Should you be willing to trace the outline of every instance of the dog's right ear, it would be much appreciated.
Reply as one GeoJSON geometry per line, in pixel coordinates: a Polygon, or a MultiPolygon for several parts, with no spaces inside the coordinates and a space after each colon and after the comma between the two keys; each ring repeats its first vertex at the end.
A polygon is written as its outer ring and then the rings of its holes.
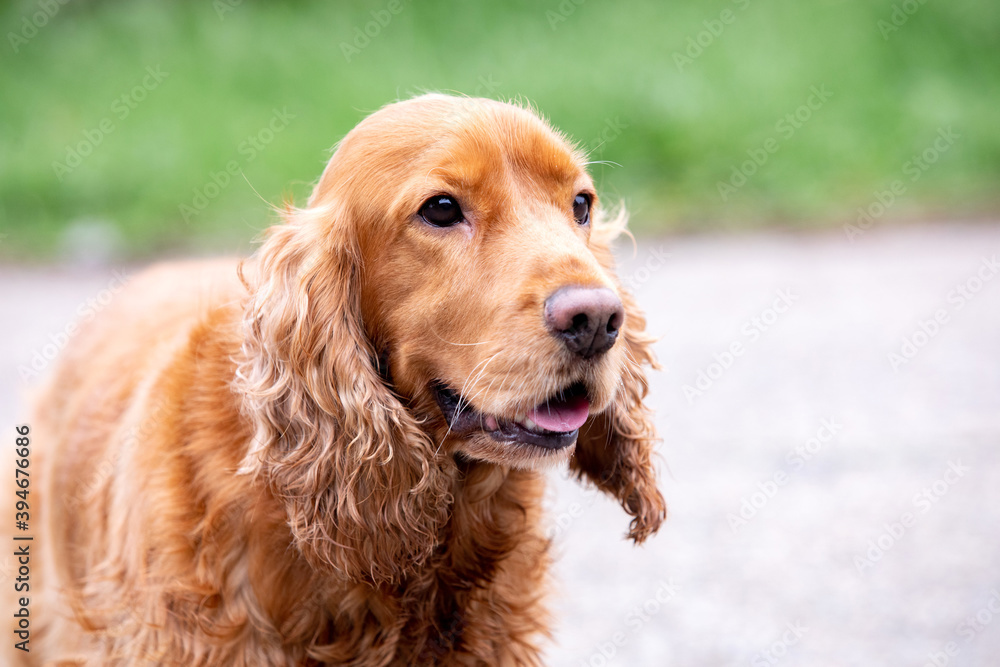
{"type": "Polygon", "coordinates": [[[288,211],[286,224],[274,226],[243,277],[250,293],[244,312],[242,352],[234,387],[242,396],[244,416],[254,424],[255,433],[241,470],[264,479],[285,503],[289,525],[298,548],[314,566],[335,570],[351,580],[377,584],[398,582],[432,553],[447,516],[449,484],[435,457],[434,446],[376,369],[376,353],[367,337],[361,317],[358,282],[361,264],[354,227],[335,204],[288,211]]]}
{"type": "MultiPolygon", "coordinates": [[[[625,347],[625,370],[611,406],[602,413],[593,417],[581,428],[575,453],[570,465],[579,477],[589,479],[599,488],[618,500],[632,519],[628,536],[639,544],[657,531],[666,517],[666,504],[658,488],[653,462],[656,438],[652,415],[644,403],[648,387],[646,367],[657,367],[652,347],[653,340],[645,331],[646,319],[632,295],[619,284],[618,290],[626,311],[625,322],[618,344],[625,347]]],[[[626,218],[623,208],[611,221],[595,215],[591,239],[591,248],[598,260],[610,274],[614,275],[614,261],[610,244],[614,237],[624,229],[626,218]]]]}

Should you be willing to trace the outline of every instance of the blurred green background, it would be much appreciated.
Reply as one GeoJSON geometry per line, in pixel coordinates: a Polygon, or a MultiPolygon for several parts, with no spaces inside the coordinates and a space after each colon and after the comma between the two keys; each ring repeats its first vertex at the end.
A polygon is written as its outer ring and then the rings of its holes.
{"type": "Polygon", "coordinates": [[[393,100],[432,90],[529,101],[568,134],[592,149],[593,171],[605,200],[625,200],[638,232],[766,226],[830,226],[852,221],[898,179],[904,184],[879,221],[989,217],[1000,207],[1000,4],[993,0],[822,1],[612,2],[608,0],[472,3],[438,0],[350,2],[125,2],[36,0],[3,4],[0,16],[4,37],[0,52],[0,255],[8,259],[56,258],[101,236],[119,254],[135,257],[159,253],[242,250],[274,217],[268,203],[304,199],[338,139],[368,113],[393,100]],[[950,128],[955,138],[915,171],[913,161],[950,128]],[[808,108],[812,90],[828,91],[829,98],[808,108]],[[767,146],[775,147],[759,165],[745,163],[767,146]],[[741,185],[720,194],[720,182],[741,185]]]}

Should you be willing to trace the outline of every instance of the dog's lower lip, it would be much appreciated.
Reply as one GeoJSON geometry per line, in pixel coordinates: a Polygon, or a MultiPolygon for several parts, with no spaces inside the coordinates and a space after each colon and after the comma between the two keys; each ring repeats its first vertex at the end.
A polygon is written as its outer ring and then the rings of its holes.
{"type": "Polygon", "coordinates": [[[547,449],[561,449],[570,445],[577,439],[578,429],[565,432],[537,432],[527,428],[516,422],[507,422],[499,422],[498,429],[491,431],[486,431],[496,440],[535,445],[547,449]]]}
{"type": "MultiPolygon", "coordinates": [[[[533,445],[544,449],[557,450],[570,446],[575,442],[579,432],[579,428],[566,431],[550,431],[542,428],[526,417],[523,424],[516,421],[483,414],[472,408],[457,393],[442,382],[436,382],[431,385],[432,392],[451,431],[458,435],[466,435],[476,432],[482,432],[491,436],[494,440],[519,445],[533,445]]],[[[568,390],[585,396],[586,392],[581,385],[575,385],[568,390]]]]}

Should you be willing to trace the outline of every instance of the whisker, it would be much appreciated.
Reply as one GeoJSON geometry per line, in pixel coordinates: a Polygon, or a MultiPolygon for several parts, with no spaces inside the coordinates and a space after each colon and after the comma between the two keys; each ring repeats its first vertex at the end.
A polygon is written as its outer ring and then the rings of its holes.
{"type": "MultiPolygon", "coordinates": [[[[478,362],[470,372],[462,386],[462,390],[458,394],[458,401],[454,416],[458,416],[466,406],[471,404],[470,399],[464,399],[467,385],[468,386],[470,381],[474,382],[478,380],[486,370],[488,366],[502,352],[498,352],[484,361],[478,362]],[[472,374],[475,373],[480,364],[483,364],[482,368],[477,375],[475,380],[472,380],[472,374]],[[461,403],[465,400],[465,406],[461,403]]],[[[435,456],[439,453],[445,441],[452,430],[451,424],[449,421],[447,430],[435,452],[435,456]]]]}
{"type": "MultiPolygon", "coordinates": [[[[502,352],[498,352],[487,359],[486,359],[482,366],[482,368],[473,380],[472,374],[480,364],[476,365],[463,385],[458,397],[458,408],[456,414],[461,412],[462,408],[462,402],[470,382],[473,384],[479,380],[485,372],[489,365],[502,352]]],[[[465,404],[469,406],[470,402],[466,397],[465,404]]]]}
{"type": "MultiPolygon", "coordinates": [[[[468,398],[467,402],[471,403],[472,399],[477,397],[481,395],[486,395],[490,394],[493,384],[497,378],[494,378],[490,383],[488,387],[477,392],[468,398]]],[[[508,369],[507,375],[509,375],[511,369],[508,369]]],[[[485,372],[485,366],[483,370],[485,372]]]]}
{"type": "Polygon", "coordinates": [[[436,336],[443,342],[451,345],[460,346],[475,346],[492,343],[494,341],[484,341],[472,343],[459,343],[448,341],[443,338],[434,330],[435,337],[436,336]]]}

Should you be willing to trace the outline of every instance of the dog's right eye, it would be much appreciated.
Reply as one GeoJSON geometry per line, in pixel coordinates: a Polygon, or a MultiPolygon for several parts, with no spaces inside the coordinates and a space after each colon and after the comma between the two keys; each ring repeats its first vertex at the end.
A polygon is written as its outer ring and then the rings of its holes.
{"type": "Polygon", "coordinates": [[[460,206],[453,197],[446,195],[437,195],[424,202],[419,211],[420,216],[429,224],[438,227],[450,227],[462,221],[463,215],[460,206]]]}

